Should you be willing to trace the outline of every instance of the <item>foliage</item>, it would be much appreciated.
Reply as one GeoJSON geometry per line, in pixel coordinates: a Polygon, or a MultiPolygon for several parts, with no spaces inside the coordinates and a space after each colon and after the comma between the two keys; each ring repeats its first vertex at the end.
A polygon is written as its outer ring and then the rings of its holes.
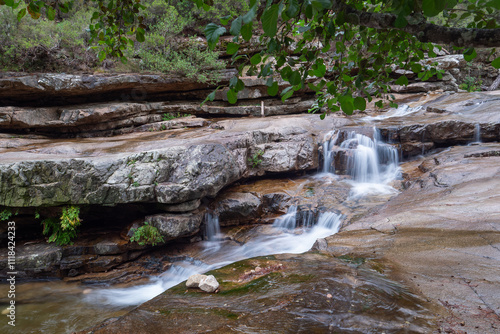
{"type": "MultiPolygon", "coordinates": [[[[230,0],[192,0],[196,8],[187,0],[173,0],[164,5],[159,1],[143,0],[144,5],[138,0],[93,0],[87,8],[92,8],[90,35],[98,45],[100,60],[109,55],[126,61],[127,49],[134,45],[137,49],[130,56],[142,58],[142,69],[175,72],[204,81],[211,80],[206,77],[198,77],[197,70],[200,65],[205,68],[217,68],[218,64],[214,54],[197,46],[195,39],[177,47],[171,37],[197,24],[197,16],[207,18],[205,32],[209,46],[213,49],[221,36],[228,33],[233,36],[232,41],[224,44],[240,74],[255,75],[267,79],[268,93],[273,96],[280,93],[283,101],[290,98],[296,91],[307,87],[316,93],[317,105],[310,112],[321,112],[341,110],[350,115],[356,110],[364,110],[373,99],[376,106],[381,107],[388,101],[392,107],[391,85],[407,85],[409,81],[404,71],[411,71],[422,81],[443,75],[434,66],[422,62],[425,56],[435,57],[435,43],[452,45],[464,54],[466,61],[472,61],[477,55],[475,47],[494,47],[499,45],[499,20],[500,0],[367,0],[363,1],[347,0],[276,0],[258,1],[230,0]],[[241,51],[244,43],[258,39],[263,51],[250,56],[241,51]],[[164,11],[163,18],[153,19],[148,33],[145,24],[145,11],[155,12],[164,11]],[[278,79],[286,81],[289,85],[280,91],[278,79]],[[149,44],[138,46],[135,42],[143,43],[147,37],[149,44]],[[254,38],[256,30],[261,35],[254,38]],[[449,29],[431,24],[437,23],[449,29]]],[[[14,0],[1,0],[0,4],[16,9],[19,18],[28,13],[34,20],[42,16],[54,21],[55,13],[67,11],[73,1],[29,1],[24,11],[14,0]]],[[[227,96],[230,103],[237,102],[237,93],[244,88],[243,82],[236,77],[230,81],[227,96]]],[[[491,65],[500,69],[500,57],[493,60],[491,65]]]]}
{"type": "Polygon", "coordinates": [[[469,92],[481,91],[482,80],[470,76],[466,76],[463,83],[459,85],[459,88],[465,90],[469,92]]]}
{"type": "Polygon", "coordinates": [[[50,235],[47,241],[50,243],[55,242],[58,246],[62,246],[72,244],[71,240],[77,236],[77,230],[81,223],[81,219],[79,217],[80,211],[79,207],[75,206],[70,206],[62,208],[62,214],[59,219],[53,218],[47,218],[42,221],[43,231],[43,235],[50,235]]]}
{"type": "Polygon", "coordinates": [[[44,20],[27,20],[17,21],[15,12],[4,6],[0,6],[0,43],[0,66],[12,70],[37,71],[57,71],[82,68],[89,68],[97,65],[96,53],[88,47],[90,36],[86,29],[90,25],[91,11],[87,8],[82,8],[73,13],[70,19],[59,22],[44,20]]]}
{"type": "Polygon", "coordinates": [[[177,114],[173,113],[164,113],[162,117],[162,118],[163,121],[167,121],[172,120],[177,118],[188,117],[192,115],[188,114],[182,114],[179,112],[175,113],[177,114]]]}
{"type": "MultiPolygon", "coordinates": [[[[4,221],[9,220],[13,213],[11,209],[5,209],[0,212],[0,221],[4,221]]],[[[17,215],[17,212],[14,214],[17,215]]]]}
{"type": "MultiPolygon", "coordinates": [[[[243,15],[233,18],[229,32],[233,37],[232,42],[227,43],[226,50],[238,66],[239,73],[267,78],[268,93],[273,96],[279,93],[277,79],[281,78],[290,85],[281,91],[282,101],[290,98],[294,92],[307,87],[315,92],[318,100],[313,112],[329,110],[351,114],[356,110],[364,110],[368,102],[375,98],[375,106],[382,107],[387,101],[394,107],[391,85],[408,85],[408,77],[395,71],[402,70],[414,72],[420,80],[425,81],[434,76],[441,77],[443,72],[421,61],[427,56],[435,57],[435,46],[430,41],[454,44],[461,49],[467,62],[473,60],[477,56],[474,45],[500,45],[500,39],[487,29],[497,30],[499,26],[496,20],[500,6],[499,1],[415,0],[397,0],[388,2],[380,0],[359,1],[349,0],[340,1],[320,0],[299,1],[295,0],[267,1],[263,7],[255,0],[251,0],[249,11],[243,15]],[[439,14],[443,25],[448,26],[470,16],[474,19],[468,21],[467,28],[485,28],[484,35],[493,37],[480,40],[478,35],[471,39],[470,29],[455,30],[447,35],[431,24],[439,14]],[[239,53],[243,43],[252,39],[257,19],[264,33],[258,38],[263,51],[250,57],[239,53]],[[456,39],[457,34],[464,38],[456,39]]],[[[213,47],[226,31],[223,21],[221,25],[209,24],[205,31],[209,46],[213,47]]],[[[244,87],[236,77],[229,85],[228,101],[235,104],[237,95],[244,87]]],[[[195,0],[199,7],[207,6],[208,1],[195,0]]],[[[494,67],[500,68],[500,57],[491,62],[494,67]]]]}
{"type": "Polygon", "coordinates": [[[256,168],[257,167],[262,163],[262,159],[261,159],[264,153],[265,152],[261,150],[257,150],[252,156],[248,158],[248,162],[252,165],[252,168],[256,168]]]}
{"type": "Polygon", "coordinates": [[[134,230],[133,236],[130,239],[131,242],[136,242],[140,245],[143,246],[148,244],[149,245],[155,246],[160,243],[164,243],[165,241],[163,237],[160,233],[157,228],[149,224],[149,222],[145,222],[144,225],[134,230]]]}
{"type": "Polygon", "coordinates": [[[140,62],[141,69],[166,73],[175,73],[189,78],[193,78],[201,82],[214,81],[218,79],[216,72],[211,72],[207,70],[219,70],[225,68],[224,62],[218,60],[218,53],[206,49],[202,51],[202,45],[194,38],[185,39],[179,36],[179,35],[191,20],[179,14],[175,7],[165,4],[165,2],[155,1],[145,9],[156,12],[162,12],[162,16],[158,18],[154,24],[150,25],[150,29],[146,34],[146,42],[137,46],[136,54],[141,59],[140,62]]]}

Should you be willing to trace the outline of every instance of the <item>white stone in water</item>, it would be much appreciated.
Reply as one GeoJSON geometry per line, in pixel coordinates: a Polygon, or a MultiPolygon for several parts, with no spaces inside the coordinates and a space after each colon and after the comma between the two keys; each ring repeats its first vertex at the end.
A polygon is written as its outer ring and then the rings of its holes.
{"type": "Polygon", "coordinates": [[[199,288],[204,291],[209,293],[214,292],[218,289],[219,285],[219,284],[216,279],[213,275],[209,275],[202,279],[199,284],[199,288]]]}
{"type": "Polygon", "coordinates": [[[201,280],[207,277],[206,275],[196,274],[192,275],[191,275],[186,282],[186,286],[189,288],[198,288],[200,284],[201,280]]]}

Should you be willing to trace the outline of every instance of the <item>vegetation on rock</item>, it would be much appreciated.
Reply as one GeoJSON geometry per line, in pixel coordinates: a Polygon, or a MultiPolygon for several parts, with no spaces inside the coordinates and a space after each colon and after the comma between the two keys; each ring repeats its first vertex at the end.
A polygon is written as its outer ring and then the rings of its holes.
{"type": "Polygon", "coordinates": [[[140,246],[149,245],[155,246],[158,244],[166,242],[163,237],[155,226],[150,225],[149,222],[145,222],[144,225],[134,230],[133,235],[130,239],[131,242],[137,242],[140,246]]]}
{"type": "Polygon", "coordinates": [[[50,243],[55,242],[58,246],[62,246],[72,244],[71,240],[75,238],[77,235],[78,228],[81,224],[81,220],[79,216],[80,212],[79,207],[75,206],[70,206],[62,208],[62,214],[59,219],[55,218],[47,218],[42,221],[44,235],[50,235],[47,241],[50,243]]]}

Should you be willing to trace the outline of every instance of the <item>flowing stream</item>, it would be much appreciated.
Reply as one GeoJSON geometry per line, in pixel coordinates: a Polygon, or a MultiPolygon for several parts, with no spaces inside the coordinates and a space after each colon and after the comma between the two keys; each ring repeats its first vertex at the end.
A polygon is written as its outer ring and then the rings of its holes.
{"type": "MultiPolygon", "coordinates": [[[[125,288],[96,288],[60,282],[40,283],[39,287],[33,287],[33,283],[24,285],[24,289],[34,294],[46,291],[34,302],[20,303],[18,314],[28,319],[19,322],[23,333],[64,333],[83,329],[114,316],[118,316],[185,280],[192,274],[201,273],[227,265],[236,261],[258,256],[287,253],[302,253],[310,250],[316,240],[337,233],[343,221],[343,215],[335,212],[324,211],[315,215],[311,212],[302,212],[299,216],[297,205],[291,205],[286,214],[276,220],[272,226],[254,226],[255,232],[244,244],[230,240],[221,232],[217,216],[209,212],[205,218],[206,224],[203,241],[197,251],[188,258],[174,262],[171,267],[159,276],[150,278],[149,283],[125,288]]],[[[378,131],[374,129],[373,139],[361,134],[350,132],[344,141],[338,144],[339,132],[331,132],[323,145],[324,162],[322,175],[334,176],[333,160],[338,148],[351,151],[347,161],[351,180],[347,181],[351,186],[351,197],[360,197],[368,195],[389,194],[396,191],[388,184],[399,175],[398,154],[396,149],[382,142],[378,131]]],[[[13,333],[10,328],[0,328],[1,332],[13,333]]]]}

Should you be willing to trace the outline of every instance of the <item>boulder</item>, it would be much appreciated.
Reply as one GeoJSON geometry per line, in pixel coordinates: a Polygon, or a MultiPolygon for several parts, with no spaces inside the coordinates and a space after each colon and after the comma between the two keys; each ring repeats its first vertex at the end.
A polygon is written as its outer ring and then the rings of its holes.
{"type": "Polygon", "coordinates": [[[216,212],[219,218],[220,225],[236,225],[245,223],[257,217],[261,206],[261,202],[259,198],[250,193],[227,192],[223,194],[215,200],[217,204],[216,212]]]}
{"type": "Polygon", "coordinates": [[[191,288],[199,288],[200,283],[203,278],[204,280],[207,276],[206,275],[198,274],[194,274],[189,277],[186,282],[186,287],[191,288]]]}
{"type": "Polygon", "coordinates": [[[218,289],[219,285],[218,281],[216,279],[213,275],[209,275],[202,278],[201,279],[199,283],[199,288],[203,291],[210,293],[214,292],[218,289]]]}
{"type": "Polygon", "coordinates": [[[203,218],[203,214],[199,213],[195,214],[160,214],[145,217],[145,221],[149,222],[153,226],[157,228],[162,236],[167,240],[177,239],[175,238],[190,236],[195,234],[199,231],[203,218]]]}

